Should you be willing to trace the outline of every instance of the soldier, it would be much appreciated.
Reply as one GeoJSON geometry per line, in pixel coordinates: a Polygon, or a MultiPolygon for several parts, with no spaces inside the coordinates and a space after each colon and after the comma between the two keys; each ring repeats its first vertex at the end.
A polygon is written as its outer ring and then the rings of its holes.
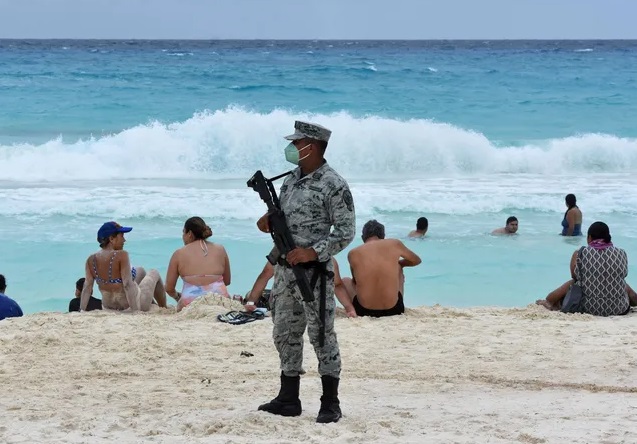
{"type": "MultiPolygon", "coordinates": [[[[300,375],[306,372],[302,368],[303,352],[303,335],[307,324],[309,337],[317,355],[323,390],[320,409],[316,421],[320,423],[337,422],[341,417],[338,389],[341,366],[340,352],[334,327],[335,302],[333,274],[327,278],[326,289],[324,343],[321,348],[319,341],[321,321],[319,317],[320,285],[313,288],[315,300],[308,303],[304,302],[290,266],[300,265],[307,268],[307,275],[310,280],[317,265],[322,265],[330,273],[333,269],[331,257],[341,251],[353,240],[355,233],[355,214],[352,196],[346,181],[329,166],[323,157],[332,131],[319,125],[300,121],[295,121],[295,134],[285,137],[292,142],[285,148],[286,160],[298,166],[285,180],[280,191],[280,203],[297,248],[287,254],[287,263],[275,267],[274,282],[272,291],[273,327],[273,339],[280,356],[281,368],[281,387],[278,396],[268,403],[259,406],[259,410],[285,416],[300,416],[302,409],[299,397],[300,375]]],[[[256,224],[262,232],[270,232],[267,213],[256,224]]]]}

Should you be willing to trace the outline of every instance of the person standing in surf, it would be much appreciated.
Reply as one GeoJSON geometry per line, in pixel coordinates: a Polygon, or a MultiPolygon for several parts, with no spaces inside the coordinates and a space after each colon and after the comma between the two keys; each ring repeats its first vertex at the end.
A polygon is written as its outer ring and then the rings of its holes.
{"type": "Polygon", "coordinates": [[[576,196],[573,194],[568,194],[565,198],[565,202],[567,209],[561,224],[563,228],[561,235],[564,236],[582,236],[581,228],[583,216],[581,211],[576,204],[576,196]]]}

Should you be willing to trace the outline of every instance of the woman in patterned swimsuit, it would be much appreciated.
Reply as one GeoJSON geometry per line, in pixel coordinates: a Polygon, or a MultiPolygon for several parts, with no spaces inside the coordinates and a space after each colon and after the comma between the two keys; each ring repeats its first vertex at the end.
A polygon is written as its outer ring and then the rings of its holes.
{"type": "Polygon", "coordinates": [[[587,239],[588,245],[573,253],[570,265],[572,279],[568,281],[550,293],[545,300],[538,300],[536,303],[552,310],[558,310],[571,285],[575,281],[579,281],[583,291],[583,309],[585,313],[600,316],[626,315],[630,310],[630,306],[637,306],[637,295],[625,280],[628,273],[627,253],[623,250],[612,245],[609,227],[605,223],[597,221],[589,227],[587,239]],[[579,261],[581,265],[581,275],[577,265],[579,261]]]}
{"type": "Polygon", "coordinates": [[[160,307],[166,307],[166,295],[163,283],[157,270],[150,270],[147,274],[142,267],[131,267],[128,254],[123,248],[125,241],[124,234],[131,231],[132,227],[123,227],[115,222],[105,222],[98,231],[97,239],[101,250],[87,258],[85,266],[85,281],[81,295],[80,312],[86,309],[95,281],[102,295],[102,303],[103,309],[141,311],[149,311],[154,299],[160,307]]]}

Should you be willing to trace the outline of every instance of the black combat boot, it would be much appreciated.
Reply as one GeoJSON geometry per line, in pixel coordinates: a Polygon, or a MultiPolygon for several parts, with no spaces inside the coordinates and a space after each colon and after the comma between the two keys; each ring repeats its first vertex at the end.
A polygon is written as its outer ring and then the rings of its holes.
{"type": "Polygon", "coordinates": [[[258,409],[264,411],[277,415],[286,416],[299,416],[302,412],[301,402],[299,398],[300,376],[293,377],[285,376],[282,371],[281,376],[281,387],[278,396],[269,402],[259,406],[258,409]]]}
{"type": "Polygon", "coordinates": [[[323,395],[321,398],[321,406],[316,421],[318,423],[327,423],[338,422],[342,415],[340,407],[340,403],[338,397],[338,391],[339,379],[329,376],[322,376],[323,395]]]}

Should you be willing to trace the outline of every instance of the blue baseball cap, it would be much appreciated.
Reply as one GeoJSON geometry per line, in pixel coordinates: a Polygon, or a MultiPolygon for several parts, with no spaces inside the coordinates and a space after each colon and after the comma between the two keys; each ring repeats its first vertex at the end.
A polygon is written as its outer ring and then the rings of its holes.
{"type": "Polygon", "coordinates": [[[133,227],[124,227],[113,221],[109,221],[111,222],[106,222],[102,225],[98,231],[97,236],[98,241],[101,239],[105,239],[111,237],[109,236],[115,235],[119,233],[127,233],[131,231],[133,227]]]}

